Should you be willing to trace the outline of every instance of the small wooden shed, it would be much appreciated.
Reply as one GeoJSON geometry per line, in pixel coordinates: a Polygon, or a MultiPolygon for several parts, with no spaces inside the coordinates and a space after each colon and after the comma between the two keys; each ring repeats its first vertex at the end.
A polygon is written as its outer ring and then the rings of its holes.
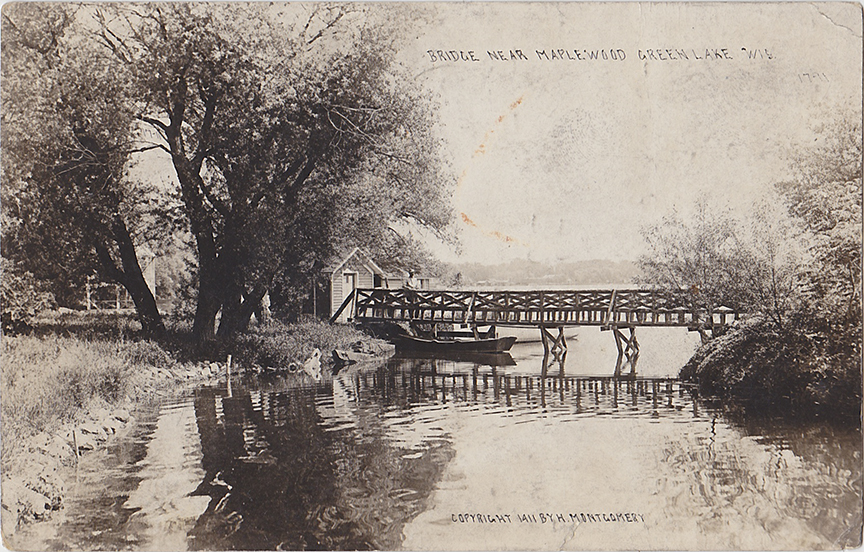
{"type": "MultiPolygon", "coordinates": [[[[338,311],[347,297],[356,289],[360,288],[367,289],[374,288],[397,289],[405,287],[410,287],[416,289],[431,289],[431,279],[427,277],[417,276],[405,271],[400,270],[395,274],[385,272],[371,257],[368,253],[358,247],[346,255],[332,261],[322,270],[322,274],[329,280],[329,301],[324,301],[325,304],[329,303],[329,311],[326,316],[331,316],[338,311]]],[[[353,304],[348,304],[335,322],[347,323],[352,315],[353,311],[353,304]]]]}
{"type": "MultiPolygon", "coordinates": [[[[386,287],[386,274],[371,258],[371,257],[359,248],[354,248],[349,254],[337,261],[325,267],[322,272],[329,280],[330,294],[330,315],[336,312],[345,300],[356,288],[386,287]]],[[[353,305],[349,305],[343,311],[337,321],[343,323],[347,322],[353,311],[353,305]]]]}

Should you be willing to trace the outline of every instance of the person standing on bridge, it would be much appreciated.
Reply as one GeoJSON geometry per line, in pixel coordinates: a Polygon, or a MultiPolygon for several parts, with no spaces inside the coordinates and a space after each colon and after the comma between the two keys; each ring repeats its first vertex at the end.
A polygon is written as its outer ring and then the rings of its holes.
{"type": "Polygon", "coordinates": [[[418,283],[413,271],[409,271],[408,277],[403,285],[406,289],[415,289],[418,287],[418,283]]]}
{"type": "MultiPolygon", "coordinates": [[[[413,271],[409,271],[408,277],[403,284],[403,288],[407,290],[414,290],[417,286],[418,283],[414,275],[413,271]]],[[[413,291],[406,291],[406,299],[416,308],[416,297],[413,291]]],[[[413,308],[410,310],[412,319],[419,316],[419,310],[413,308]]]]}

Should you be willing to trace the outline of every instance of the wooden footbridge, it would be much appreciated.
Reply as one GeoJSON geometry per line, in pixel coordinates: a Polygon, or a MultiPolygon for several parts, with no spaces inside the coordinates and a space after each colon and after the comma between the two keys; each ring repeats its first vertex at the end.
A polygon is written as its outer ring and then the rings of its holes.
{"type": "Polygon", "coordinates": [[[524,291],[463,291],[396,289],[356,289],[343,303],[331,320],[335,320],[346,308],[351,308],[353,320],[358,323],[403,322],[414,324],[462,324],[475,329],[479,326],[536,327],[540,329],[544,349],[547,353],[565,351],[564,327],[593,326],[613,332],[620,355],[630,358],[638,355],[639,346],[635,334],[635,327],[684,327],[691,331],[698,331],[704,340],[719,332],[742,315],[738,310],[723,306],[712,309],[694,306],[690,293],[672,292],[653,289],[559,290],[524,291]]]}

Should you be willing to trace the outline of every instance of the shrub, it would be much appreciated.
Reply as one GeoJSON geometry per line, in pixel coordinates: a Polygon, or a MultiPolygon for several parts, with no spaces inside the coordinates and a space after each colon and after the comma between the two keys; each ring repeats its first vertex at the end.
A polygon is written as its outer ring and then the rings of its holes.
{"type": "Polygon", "coordinates": [[[53,307],[55,303],[53,295],[49,292],[45,291],[31,273],[20,271],[8,261],[4,259],[2,277],[0,281],[0,318],[3,334],[12,335],[28,331],[37,315],[44,310],[53,307]]]}
{"type": "Polygon", "coordinates": [[[308,358],[316,347],[322,351],[324,357],[329,357],[329,353],[335,348],[347,348],[356,341],[369,338],[354,328],[338,325],[330,325],[316,319],[312,319],[288,325],[273,319],[266,324],[252,326],[248,332],[237,336],[232,344],[232,349],[238,361],[248,366],[254,365],[273,368],[286,368],[291,362],[299,363],[308,358]]]}
{"type": "Polygon", "coordinates": [[[780,414],[787,417],[818,417],[851,420],[859,420],[861,400],[861,362],[854,346],[846,346],[834,335],[822,332],[810,325],[800,325],[779,331],[774,324],[758,318],[744,323],[701,347],[681,371],[680,378],[698,383],[700,393],[738,401],[752,413],[770,415],[780,414]]]}

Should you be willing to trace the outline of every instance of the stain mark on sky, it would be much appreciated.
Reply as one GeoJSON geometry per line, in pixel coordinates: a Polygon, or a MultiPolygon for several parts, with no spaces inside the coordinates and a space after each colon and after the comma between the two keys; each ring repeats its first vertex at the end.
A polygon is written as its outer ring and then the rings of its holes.
{"type": "MultiPolygon", "coordinates": [[[[479,155],[486,153],[486,144],[494,133],[496,132],[496,128],[494,127],[485,133],[483,139],[472,155],[472,159],[476,158],[479,155]]],[[[501,124],[506,119],[507,115],[513,112],[516,108],[520,106],[524,99],[523,95],[509,105],[508,111],[498,117],[496,121],[496,126],[501,124]]]]}
{"type": "Polygon", "coordinates": [[[495,230],[486,230],[482,228],[463,212],[461,212],[461,217],[464,223],[472,227],[477,229],[487,236],[492,237],[506,243],[510,243],[523,246],[527,245],[512,237],[495,230]]]}
{"type": "MultiPolygon", "coordinates": [[[[491,137],[496,131],[496,127],[502,123],[510,113],[522,104],[525,96],[521,96],[509,105],[508,111],[500,115],[497,119],[494,127],[487,131],[478,147],[474,151],[471,158],[472,160],[483,154],[487,153],[486,145],[491,137]]],[[[481,231],[486,235],[497,239],[505,243],[511,243],[523,245],[519,240],[495,230],[487,230],[482,228],[462,211],[461,216],[464,223],[481,231]]],[[[461,173],[458,179],[456,187],[457,191],[461,188],[464,180],[468,173],[470,166],[461,173]]]]}

